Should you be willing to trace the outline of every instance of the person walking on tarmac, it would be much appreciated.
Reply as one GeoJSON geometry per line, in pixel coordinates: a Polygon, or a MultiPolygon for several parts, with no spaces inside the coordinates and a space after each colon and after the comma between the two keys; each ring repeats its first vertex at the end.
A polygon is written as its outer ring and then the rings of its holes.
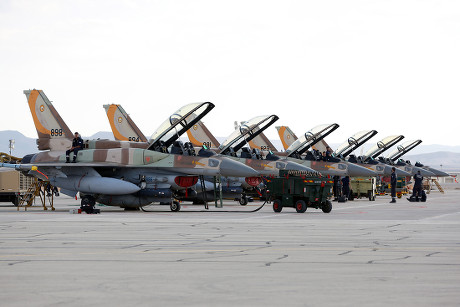
{"type": "Polygon", "coordinates": [[[395,169],[395,167],[392,167],[391,180],[390,182],[391,186],[391,193],[392,201],[391,199],[390,203],[396,203],[396,191],[397,179],[395,169]]]}
{"type": "Polygon", "coordinates": [[[343,196],[344,196],[348,199],[350,196],[350,178],[349,176],[345,176],[341,181],[342,181],[342,188],[343,196]]]}
{"type": "Polygon", "coordinates": [[[76,163],[76,159],[78,151],[82,149],[83,149],[83,141],[81,137],[79,136],[78,132],[75,132],[74,136],[75,136],[72,141],[72,147],[68,150],[66,152],[66,163],[69,163],[70,161],[70,153],[73,152],[73,163],[76,163]]]}
{"type": "Polygon", "coordinates": [[[419,197],[422,197],[422,187],[423,177],[420,172],[421,171],[417,171],[417,174],[414,175],[414,182],[413,193],[411,198],[415,198],[416,203],[417,202],[419,201],[419,197]]]}

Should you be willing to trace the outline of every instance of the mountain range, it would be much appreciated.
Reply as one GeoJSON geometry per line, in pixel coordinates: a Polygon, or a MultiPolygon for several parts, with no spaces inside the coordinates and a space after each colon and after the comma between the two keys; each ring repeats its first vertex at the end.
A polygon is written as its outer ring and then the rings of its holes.
{"type": "MultiPolygon", "coordinates": [[[[460,146],[436,145],[425,145],[421,144],[414,149],[409,153],[403,157],[406,160],[410,160],[413,164],[417,161],[429,166],[447,171],[460,171],[460,146]]],[[[9,140],[14,138],[15,142],[14,148],[12,151],[12,155],[18,157],[22,157],[27,154],[38,152],[35,138],[30,138],[17,131],[9,130],[0,131],[0,152],[9,153],[9,140]]],[[[113,134],[109,132],[102,131],[90,136],[83,136],[84,139],[114,139],[113,134]]],[[[365,152],[375,144],[370,142],[370,144],[365,144],[357,150],[356,155],[360,155],[365,152]]],[[[278,140],[270,140],[278,150],[282,150],[282,143],[278,140]]],[[[333,148],[337,148],[340,144],[328,144],[333,148]]],[[[217,137],[218,141],[221,142],[226,139],[223,137],[217,137]]]]}

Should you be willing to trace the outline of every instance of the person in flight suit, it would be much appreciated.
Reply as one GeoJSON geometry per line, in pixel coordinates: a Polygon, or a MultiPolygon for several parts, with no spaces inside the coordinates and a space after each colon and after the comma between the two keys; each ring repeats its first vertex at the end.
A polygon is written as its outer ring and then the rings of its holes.
{"type": "Polygon", "coordinates": [[[422,197],[422,187],[423,177],[420,172],[421,171],[417,171],[417,174],[414,175],[414,182],[413,193],[412,198],[415,198],[415,201],[419,202],[419,197],[422,197]]]}
{"type": "Polygon", "coordinates": [[[396,189],[397,179],[395,169],[395,167],[392,167],[391,180],[390,182],[391,186],[391,193],[392,201],[391,199],[390,203],[396,203],[396,189]]]}
{"type": "Polygon", "coordinates": [[[342,181],[342,190],[343,196],[344,196],[348,199],[350,196],[350,177],[348,176],[344,176],[346,177],[343,177],[341,181],[342,181]]]}
{"type": "Polygon", "coordinates": [[[83,141],[81,137],[79,136],[78,132],[75,132],[74,136],[75,136],[72,141],[72,147],[68,150],[66,152],[66,163],[69,163],[70,161],[70,154],[72,151],[74,155],[73,158],[73,163],[76,163],[76,159],[78,151],[82,149],[83,149],[83,141]]]}

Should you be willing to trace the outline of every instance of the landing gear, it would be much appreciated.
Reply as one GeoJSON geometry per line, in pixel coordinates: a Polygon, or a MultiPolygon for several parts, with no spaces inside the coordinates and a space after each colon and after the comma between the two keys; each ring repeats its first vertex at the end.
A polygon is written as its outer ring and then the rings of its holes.
{"type": "Polygon", "coordinates": [[[243,206],[244,206],[248,204],[248,199],[246,195],[244,194],[242,194],[239,200],[239,204],[243,206]]]}
{"type": "Polygon", "coordinates": [[[175,200],[171,202],[170,207],[171,211],[176,212],[180,211],[181,207],[180,203],[177,201],[175,200]]]}
{"type": "Polygon", "coordinates": [[[94,209],[95,202],[95,198],[94,197],[89,195],[86,195],[81,198],[81,205],[80,209],[88,214],[96,214],[100,213],[100,209],[94,209]]]}

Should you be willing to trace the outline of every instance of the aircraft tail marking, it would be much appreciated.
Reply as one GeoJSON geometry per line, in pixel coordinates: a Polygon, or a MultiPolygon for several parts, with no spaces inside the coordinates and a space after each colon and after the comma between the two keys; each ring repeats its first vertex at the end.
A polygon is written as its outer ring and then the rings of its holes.
{"type": "Polygon", "coordinates": [[[288,126],[277,126],[276,128],[277,130],[284,149],[285,151],[296,139],[297,141],[297,137],[296,136],[291,130],[288,126]]]}
{"type": "Polygon", "coordinates": [[[109,122],[114,136],[116,140],[123,141],[130,141],[147,142],[147,139],[123,108],[119,105],[113,104],[108,105],[104,105],[109,122]]]}
{"type": "Polygon", "coordinates": [[[42,90],[25,90],[24,93],[27,97],[28,103],[38,135],[37,145],[39,150],[63,150],[68,148],[73,138],[73,134],[42,90]]]}
{"type": "Polygon", "coordinates": [[[193,127],[188,130],[187,131],[187,135],[191,143],[196,147],[202,147],[200,146],[205,145],[209,148],[217,148],[221,145],[220,144],[217,140],[207,128],[202,121],[197,122],[193,127]]]}

